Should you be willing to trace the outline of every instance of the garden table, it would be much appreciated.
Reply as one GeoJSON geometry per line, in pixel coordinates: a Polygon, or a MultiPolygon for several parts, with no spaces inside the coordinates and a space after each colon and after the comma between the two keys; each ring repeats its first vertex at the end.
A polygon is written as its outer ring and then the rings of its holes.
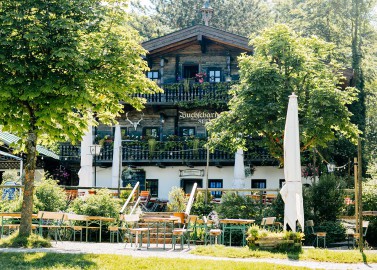
{"type": "Polygon", "coordinates": [[[247,219],[220,219],[219,222],[221,226],[222,230],[222,244],[226,245],[225,244],[225,234],[229,232],[229,243],[230,247],[232,243],[232,231],[241,231],[242,233],[242,243],[244,247],[245,245],[245,239],[246,229],[247,225],[249,225],[255,222],[255,220],[247,219]]]}
{"type": "Polygon", "coordinates": [[[88,240],[88,230],[96,228],[97,227],[89,227],[89,221],[91,225],[92,223],[97,224],[99,225],[98,230],[99,228],[99,242],[101,242],[102,228],[102,222],[115,222],[115,218],[106,217],[98,216],[86,216],[86,243],[88,240]]]}
{"type": "Polygon", "coordinates": [[[177,222],[181,219],[178,217],[146,217],[142,220],[148,224],[148,229],[149,229],[153,226],[157,227],[156,228],[156,247],[158,247],[159,241],[159,229],[160,225],[163,225],[163,236],[164,242],[163,249],[165,249],[166,241],[166,235],[167,231],[166,231],[168,226],[170,225],[173,230],[176,221],[177,222]]]}
{"type": "MultiPolygon", "coordinates": [[[[1,227],[0,238],[2,238],[4,230],[4,227],[19,227],[20,220],[21,218],[21,213],[19,212],[2,212],[0,213],[1,221],[1,227]]],[[[36,214],[32,214],[32,218],[34,219],[38,217],[37,216],[36,214]]]]}

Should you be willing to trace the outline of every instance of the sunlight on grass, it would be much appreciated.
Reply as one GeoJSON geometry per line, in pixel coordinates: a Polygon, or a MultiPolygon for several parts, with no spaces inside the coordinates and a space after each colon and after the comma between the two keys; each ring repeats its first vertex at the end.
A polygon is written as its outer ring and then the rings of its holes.
{"type": "Polygon", "coordinates": [[[20,237],[18,233],[18,232],[11,234],[10,236],[0,240],[0,247],[23,247],[30,248],[47,247],[51,247],[51,243],[50,240],[44,238],[36,234],[32,234],[28,237],[20,237]]]}
{"type": "Polygon", "coordinates": [[[183,270],[188,269],[192,270],[207,269],[230,269],[234,270],[249,269],[266,270],[279,269],[286,270],[290,269],[299,270],[309,268],[278,265],[267,263],[245,262],[202,260],[173,259],[155,258],[137,258],[129,256],[113,255],[74,254],[46,253],[0,253],[0,270],[11,270],[16,269],[20,270],[27,269],[37,269],[41,270],[48,269],[55,269],[59,270],[64,269],[70,270],[81,269],[104,269],[109,270],[116,269],[139,270],[143,269],[162,270],[183,270]]]}
{"type": "MultiPolygon", "coordinates": [[[[194,250],[191,251],[192,254],[217,257],[238,258],[270,258],[285,259],[306,260],[324,262],[347,263],[359,263],[364,262],[363,258],[363,254],[356,250],[344,251],[333,251],[325,249],[313,249],[303,250],[302,252],[294,253],[288,253],[274,252],[250,250],[248,247],[239,248],[229,247],[219,246],[204,246],[198,247],[194,250]]],[[[372,253],[364,250],[364,254],[368,263],[377,263],[377,253],[372,253]]]]}

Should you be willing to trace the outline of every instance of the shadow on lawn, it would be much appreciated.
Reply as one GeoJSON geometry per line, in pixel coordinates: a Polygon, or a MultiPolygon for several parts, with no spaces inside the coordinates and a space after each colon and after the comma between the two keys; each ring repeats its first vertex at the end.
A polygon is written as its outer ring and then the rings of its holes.
{"type": "MultiPolygon", "coordinates": [[[[86,269],[97,265],[92,261],[87,258],[89,258],[87,254],[73,254],[51,253],[36,253],[32,252],[28,253],[15,252],[13,253],[0,253],[0,269],[4,270],[9,269],[50,269],[60,268],[62,269],[69,268],[86,269]]],[[[91,255],[91,259],[92,258],[97,255],[91,255]]]]}

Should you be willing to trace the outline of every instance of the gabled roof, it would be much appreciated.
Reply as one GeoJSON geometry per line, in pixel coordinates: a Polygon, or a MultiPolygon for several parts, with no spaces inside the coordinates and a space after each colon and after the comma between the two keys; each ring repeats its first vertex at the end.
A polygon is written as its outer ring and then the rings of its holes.
{"type": "Polygon", "coordinates": [[[248,45],[249,40],[245,37],[234,34],[215,28],[203,25],[196,25],[191,27],[176,31],[167,35],[144,42],[142,46],[152,54],[167,48],[174,46],[178,44],[190,43],[193,41],[202,41],[204,38],[210,40],[240,49],[246,52],[252,52],[252,47],[248,45]]]}
{"type": "MultiPolygon", "coordinates": [[[[7,145],[9,146],[12,143],[16,142],[20,139],[19,137],[7,132],[0,132],[0,141],[2,141],[7,145]]],[[[36,150],[37,148],[37,152],[45,156],[47,156],[55,159],[59,159],[59,157],[58,155],[42,146],[38,145],[37,144],[36,150]]]]}

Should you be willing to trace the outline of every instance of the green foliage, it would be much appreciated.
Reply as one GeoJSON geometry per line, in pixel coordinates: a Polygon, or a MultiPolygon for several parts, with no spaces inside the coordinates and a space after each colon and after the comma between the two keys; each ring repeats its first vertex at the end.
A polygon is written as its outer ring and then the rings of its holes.
{"type": "Polygon", "coordinates": [[[256,215],[258,215],[260,209],[256,205],[253,200],[249,197],[245,196],[232,192],[227,193],[223,194],[221,203],[215,206],[215,210],[218,212],[219,218],[233,218],[250,219],[254,219],[256,215]]]}
{"type": "Polygon", "coordinates": [[[320,232],[326,232],[326,243],[332,243],[341,242],[345,240],[345,229],[342,225],[340,221],[325,221],[320,224],[321,225],[315,226],[315,231],[320,232]]]}
{"type": "Polygon", "coordinates": [[[214,205],[211,201],[211,196],[210,192],[208,192],[207,197],[207,204],[205,201],[205,195],[203,192],[199,191],[196,196],[195,200],[191,209],[191,214],[196,215],[197,215],[200,217],[204,216],[208,216],[209,213],[213,211],[214,207],[214,205]]]}
{"type": "Polygon", "coordinates": [[[182,188],[180,188],[175,186],[174,185],[168,195],[168,198],[169,202],[167,203],[167,207],[169,211],[178,212],[184,212],[186,208],[186,206],[188,199],[185,194],[182,188]]]}
{"type": "MultiPolygon", "coordinates": [[[[364,182],[362,188],[363,192],[362,199],[363,207],[363,211],[376,211],[377,207],[377,178],[373,178],[375,179],[370,179],[364,182]]],[[[375,246],[377,245],[377,217],[364,217],[365,219],[370,221],[366,237],[366,240],[370,245],[375,246]]]]}
{"type": "Polygon", "coordinates": [[[316,224],[320,224],[327,221],[336,221],[337,217],[342,209],[344,202],[344,193],[342,183],[342,179],[337,177],[332,174],[324,174],[320,177],[319,181],[313,184],[310,190],[310,206],[313,210],[314,215],[316,224]]]}
{"type": "MultiPolygon", "coordinates": [[[[253,31],[266,27],[272,20],[272,15],[270,11],[270,5],[264,1],[250,0],[248,1],[226,0],[224,1],[211,1],[210,4],[215,13],[210,22],[210,26],[241,35],[247,36],[253,31]]],[[[163,34],[166,30],[170,29],[170,31],[185,28],[199,24],[203,24],[202,17],[200,10],[203,5],[203,1],[189,0],[152,0],[153,7],[148,9],[144,7],[139,8],[144,14],[148,14],[153,20],[153,24],[147,24],[148,20],[140,24],[143,25],[152,25],[153,31],[144,27],[139,26],[138,30],[140,30],[142,35],[147,36],[151,33],[158,34],[163,34]]]]}
{"type": "Polygon", "coordinates": [[[77,214],[80,214],[92,216],[117,217],[119,213],[120,207],[121,207],[119,199],[113,197],[113,194],[109,190],[105,189],[101,189],[96,191],[96,195],[91,195],[84,197],[78,197],[72,202],[69,210],[77,214]]]}
{"type": "Polygon", "coordinates": [[[35,195],[37,199],[34,204],[36,209],[42,211],[65,211],[67,207],[67,203],[68,199],[65,190],[58,185],[57,181],[50,179],[43,179],[37,183],[35,190],[35,195]]]}
{"type": "Polygon", "coordinates": [[[0,247],[5,248],[12,248],[10,247],[17,248],[23,247],[26,248],[34,248],[51,247],[51,241],[44,238],[36,234],[32,234],[28,237],[23,237],[19,236],[18,231],[10,236],[2,239],[0,241],[0,247]]]}
{"type": "Polygon", "coordinates": [[[268,247],[268,248],[276,251],[287,252],[297,252],[301,251],[302,243],[305,234],[298,232],[287,231],[283,232],[273,232],[263,229],[256,225],[254,225],[248,228],[247,234],[247,238],[246,238],[249,248],[254,250],[257,249],[263,249],[267,248],[257,242],[270,239],[277,239],[274,241],[279,242],[275,247],[268,247]],[[290,240],[294,242],[280,241],[282,240],[290,240]]]}
{"type": "Polygon", "coordinates": [[[17,175],[17,170],[7,170],[3,173],[2,178],[3,181],[2,182],[3,184],[9,181],[15,182],[19,182],[19,177],[17,175]]]}
{"type": "Polygon", "coordinates": [[[271,155],[283,161],[283,136],[289,95],[293,92],[298,96],[301,150],[305,150],[312,147],[323,146],[336,138],[335,134],[339,133],[351,140],[355,140],[358,133],[357,127],[350,122],[351,114],[346,107],[356,99],[356,90],[352,88],[340,89],[341,74],[333,72],[342,68],[333,58],[335,46],[316,37],[306,38],[301,37],[285,25],[277,25],[272,28],[263,30],[259,36],[252,37],[251,42],[255,50],[254,56],[245,55],[239,56],[240,78],[240,84],[234,87],[231,92],[233,96],[228,105],[230,110],[221,113],[219,117],[211,121],[207,125],[210,135],[212,147],[223,145],[235,151],[238,147],[246,147],[246,137],[261,138],[260,144],[268,149],[271,155]]]}

